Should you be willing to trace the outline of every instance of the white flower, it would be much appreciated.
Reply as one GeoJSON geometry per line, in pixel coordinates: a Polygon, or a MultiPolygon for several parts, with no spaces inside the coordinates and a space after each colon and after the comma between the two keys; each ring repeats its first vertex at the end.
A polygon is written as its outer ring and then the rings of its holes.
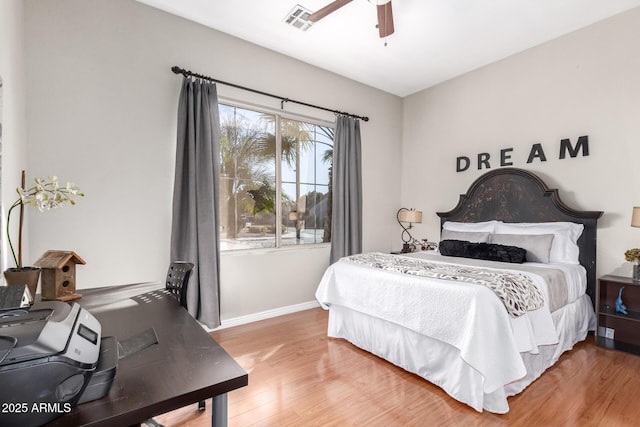
{"type": "Polygon", "coordinates": [[[17,189],[22,204],[37,207],[41,212],[53,209],[59,207],[67,202],[73,205],[76,203],[70,196],[84,196],[73,183],[67,182],[65,188],[60,188],[57,178],[58,177],[54,176],[47,179],[39,178],[35,178],[35,186],[27,190],[20,188],[17,189]]]}
{"type": "Polygon", "coordinates": [[[20,262],[17,260],[22,258],[16,256],[9,234],[9,226],[11,211],[16,207],[22,205],[26,205],[35,207],[42,212],[57,208],[67,203],[75,206],[75,201],[72,197],[83,197],[84,195],[73,183],[67,182],[65,187],[61,188],[58,182],[57,176],[53,176],[46,179],[40,177],[35,179],[35,185],[28,189],[17,188],[18,198],[9,209],[7,221],[7,233],[9,245],[15,262],[17,267],[21,267],[20,262]]]}

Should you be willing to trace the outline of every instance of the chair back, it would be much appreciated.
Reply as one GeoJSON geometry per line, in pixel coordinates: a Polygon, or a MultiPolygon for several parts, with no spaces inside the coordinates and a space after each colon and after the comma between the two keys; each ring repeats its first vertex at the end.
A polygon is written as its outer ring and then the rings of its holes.
{"type": "Polygon", "coordinates": [[[167,274],[166,283],[166,290],[172,294],[184,308],[187,308],[187,291],[189,278],[194,266],[194,264],[190,262],[180,261],[175,261],[170,264],[167,274]]]}

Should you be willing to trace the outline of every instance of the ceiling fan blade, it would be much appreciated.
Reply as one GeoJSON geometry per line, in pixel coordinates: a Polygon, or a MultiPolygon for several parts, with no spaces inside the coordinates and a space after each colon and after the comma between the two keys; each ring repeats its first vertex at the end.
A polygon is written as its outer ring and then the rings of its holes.
{"type": "Polygon", "coordinates": [[[386,37],[394,33],[394,28],[392,6],[392,2],[388,1],[387,3],[377,5],[378,26],[379,32],[379,36],[382,38],[386,37]]]}
{"type": "Polygon", "coordinates": [[[312,22],[316,22],[342,7],[351,2],[353,0],[336,0],[331,3],[315,12],[309,16],[308,20],[312,22]]]}

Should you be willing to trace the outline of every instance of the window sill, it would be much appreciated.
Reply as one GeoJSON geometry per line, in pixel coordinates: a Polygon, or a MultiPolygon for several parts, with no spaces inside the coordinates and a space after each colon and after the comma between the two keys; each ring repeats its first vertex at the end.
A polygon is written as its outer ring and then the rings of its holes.
{"type": "Polygon", "coordinates": [[[294,245],[289,245],[278,248],[241,249],[222,251],[220,253],[221,258],[233,256],[258,255],[272,253],[276,253],[291,252],[305,250],[318,250],[331,247],[330,243],[320,243],[318,244],[294,245]]]}

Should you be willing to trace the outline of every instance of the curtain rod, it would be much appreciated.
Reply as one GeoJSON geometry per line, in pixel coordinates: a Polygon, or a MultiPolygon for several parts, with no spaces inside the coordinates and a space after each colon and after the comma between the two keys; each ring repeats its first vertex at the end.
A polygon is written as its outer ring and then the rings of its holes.
{"type": "Polygon", "coordinates": [[[360,119],[366,122],[370,119],[367,117],[331,109],[283,97],[269,93],[254,89],[223,81],[187,70],[181,68],[177,66],[174,66],[170,69],[176,74],[182,74],[186,77],[191,76],[244,90],[245,90],[262,95],[278,99],[281,101],[281,109],[284,109],[284,102],[290,102],[309,107],[351,117],[360,119]]]}

